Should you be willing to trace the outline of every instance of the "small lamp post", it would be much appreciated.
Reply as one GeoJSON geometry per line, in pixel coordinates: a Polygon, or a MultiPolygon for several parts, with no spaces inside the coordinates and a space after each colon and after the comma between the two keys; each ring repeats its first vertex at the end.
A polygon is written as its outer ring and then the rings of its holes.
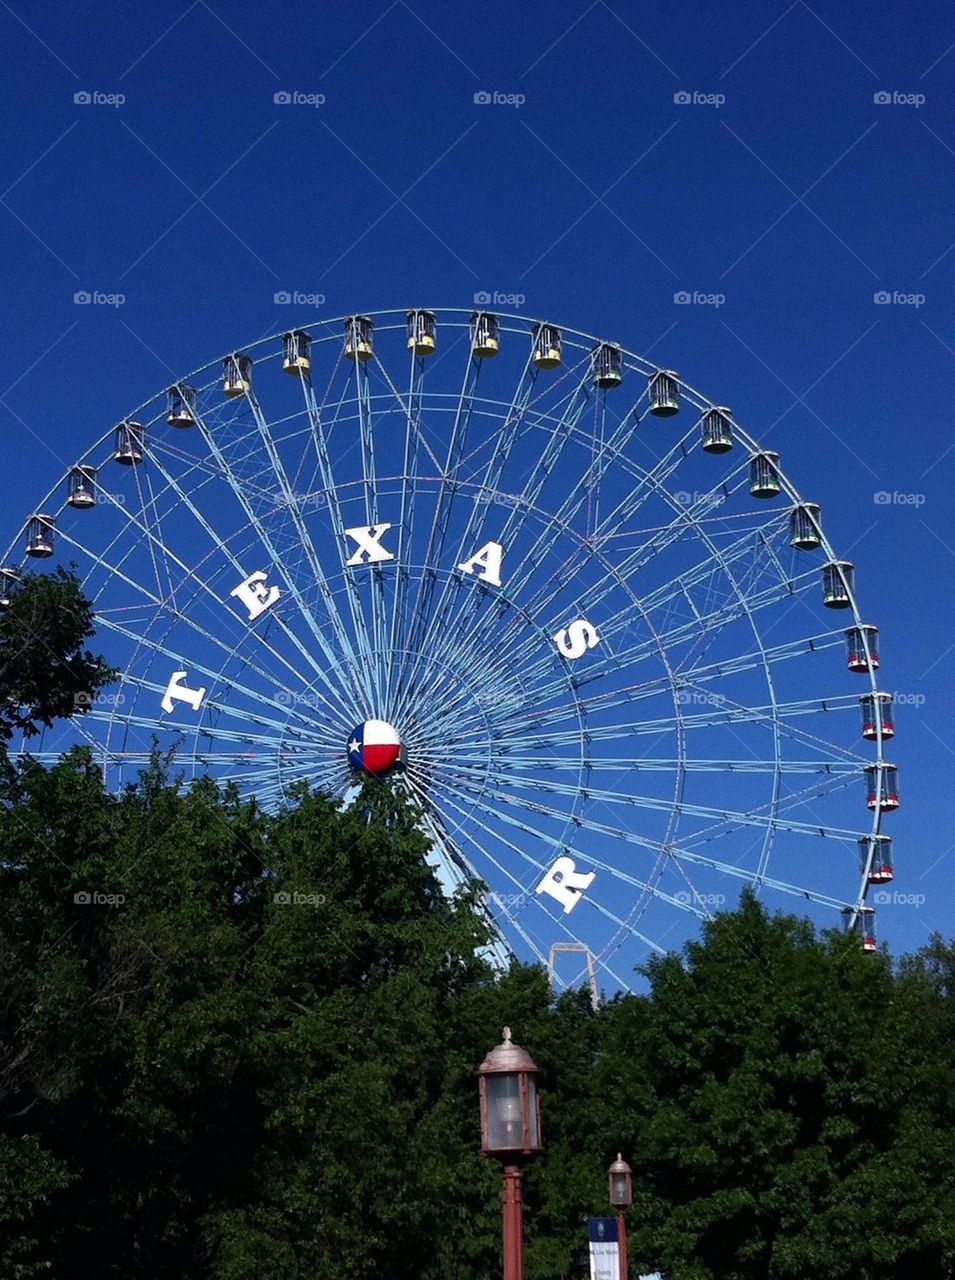
{"type": "Polygon", "coordinates": [[[624,1210],[632,1204],[632,1171],[627,1162],[622,1159],[622,1155],[618,1153],[617,1159],[611,1164],[608,1171],[609,1179],[609,1199],[611,1204],[617,1211],[619,1263],[619,1272],[620,1280],[628,1280],[628,1264],[626,1226],[624,1210]]]}
{"type": "Polygon", "coordinates": [[[481,1115],[481,1154],[502,1161],[503,1184],[502,1188],[504,1280],[523,1280],[523,1215],[521,1163],[542,1150],[539,1102],[537,1083],[538,1068],[529,1054],[511,1041],[510,1028],[504,1027],[502,1043],[488,1054],[478,1071],[481,1115]]]}

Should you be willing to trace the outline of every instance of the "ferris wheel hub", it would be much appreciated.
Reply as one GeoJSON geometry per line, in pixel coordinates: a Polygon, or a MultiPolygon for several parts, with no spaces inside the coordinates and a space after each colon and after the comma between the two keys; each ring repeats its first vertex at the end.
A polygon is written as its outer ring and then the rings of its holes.
{"type": "Polygon", "coordinates": [[[400,736],[393,726],[381,719],[368,719],[356,726],[348,737],[347,746],[349,766],[357,771],[378,775],[386,773],[402,760],[402,744],[400,736]]]}

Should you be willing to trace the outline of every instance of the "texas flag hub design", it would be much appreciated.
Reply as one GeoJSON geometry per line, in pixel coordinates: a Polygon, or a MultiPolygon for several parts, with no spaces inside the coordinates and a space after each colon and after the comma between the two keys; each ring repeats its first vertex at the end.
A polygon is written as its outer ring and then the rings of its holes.
{"type": "Polygon", "coordinates": [[[347,745],[349,763],[352,768],[376,774],[386,772],[398,761],[401,750],[400,736],[389,723],[377,719],[369,719],[356,726],[349,738],[347,745]]]}

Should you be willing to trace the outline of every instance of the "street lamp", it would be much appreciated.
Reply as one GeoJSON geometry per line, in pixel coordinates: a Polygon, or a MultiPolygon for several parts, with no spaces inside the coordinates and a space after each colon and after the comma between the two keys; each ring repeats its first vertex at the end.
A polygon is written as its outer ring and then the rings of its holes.
{"type": "Polygon", "coordinates": [[[619,1272],[620,1280],[628,1280],[627,1236],[624,1211],[632,1202],[632,1171],[627,1162],[622,1159],[622,1155],[618,1153],[617,1159],[611,1164],[608,1171],[609,1181],[609,1199],[611,1204],[617,1211],[619,1264],[619,1272]]]}
{"type": "Polygon", "coordinates": [[[504,1027],[502,1043],[488,1054],[478,1071],[481,1115],[481,1154],[501,1160],[503,1177],[502,1195],[503,1227],[504,1280],[523,1280],[523,1218],[521,1162],[542,1150],[539,1102],[536,1079],[538,1068],[529,1054],[511,1041],[509,1027],[504,1027]]]}

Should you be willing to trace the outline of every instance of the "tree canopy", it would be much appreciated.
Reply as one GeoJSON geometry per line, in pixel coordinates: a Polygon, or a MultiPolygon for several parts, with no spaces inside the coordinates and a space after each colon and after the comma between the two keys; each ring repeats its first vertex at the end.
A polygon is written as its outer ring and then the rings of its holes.
{"type": "Polygon", "coordinates": [[[606,1212],[606,1165],[622,1149],[636,1171],[630,1224],[633,1265],[681,1280],[950,1278],[955,1240],[955,1165],[949,1140],[954,1095],[951,1053],[953,951],[940,941],[894,970],[887,956],[867,957],[842,933],[819,937],[799,919],[769,916],[752,896],[705,927],[701,940],[648,966],[645,994],[613,998],[595,1013],[580,993],[552,1000],[543,971],[518,965],[498,974],[481,955],[487,934],[474,889],[447,900],[427,862],[414,810],[379,783],[349,810],[305,789],[274,815],[204,779],[184,789],[157,760],[138,786],[113,797],[81,749],[48,770],[28,763],[12,781],[0,818],[0,1274],[71,1277],[374,1277],[470,1280],[496,1273],[499,1253],[498,1169],[480,1158],[474,1069],[508,1022],[542,1069],[545,1154],[527,1167],[528,1280],[579,1276],[586,1216],[606,1212]]]}
{"type": "MultiPolygon", "coordinates": [[[[158,756],[135,787],[110,795],[90,754],[78,748],[49,769],[29,760],[8,772],[0,805],[0,1276],[11,1280],[173,1277],[200,1280],[483,1280],[500,1272],[500,1171],[480,1156],[475,1069],[507,1024],[540,1065],[545,1153],[526,1167],[527,1280],[573,1280],[586,1273],[586,1217],[606,1214],[606,1166],[621,1150],[634,1168],[634,1204],[629,1214],[633,1274],[661,1269],[669,1280],[947,1280],[955,1276],[955,1062],[955,949],[940,939],[902,962],[863,954],[854,938],[766,912],[752,895],[705,926],[698,940],[647,965],[641,994],[615,997],[594,1010],[579,991],[553,1000],[544,971],[532,966],[491,967],[479,885],[446,897],[429,865],[416,811],[395,787],[371,780],[350,808],[303,787],[274,813],[205,778],[186,786],[158,756]]],[[[0,677],[11,733],[61,712],[77,687],[104,687],[109,668],[80,649],[90,621],[81,610],[58,635],[65,646],[49,684],[12,639],[45,609],[42,585],[19,619],[0,618],[0,652],[14,644],[0,677]]]]}
{"type": "Polygon", "coordinates": [[[29,738],[58,720],[84,711],[94,704],[98,694],[117,677],[105,661],[82,646],[94,634],[93,607],[83,594],[76,572],[59,567],[52,574],[26,574],[16,585],[6,584],[6,602],[0,611],[0,742],[9,741],[18,730],[29,738]]]}

